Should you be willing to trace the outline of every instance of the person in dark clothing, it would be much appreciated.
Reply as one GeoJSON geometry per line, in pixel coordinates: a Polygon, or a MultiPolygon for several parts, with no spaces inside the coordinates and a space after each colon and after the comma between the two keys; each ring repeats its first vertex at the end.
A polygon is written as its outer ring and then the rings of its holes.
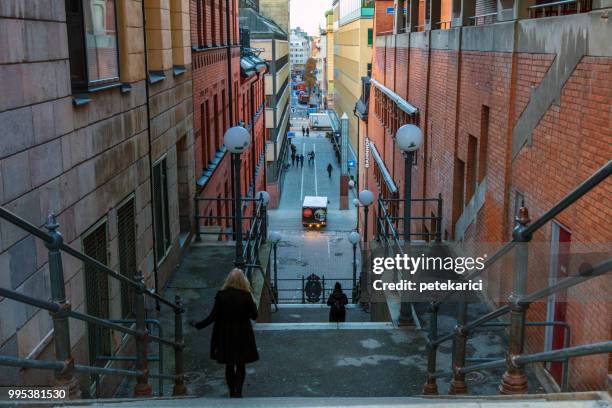
{"type": "Polygon", "coordinates": [[[327,170],[330,180],[331,179],[332,171],[333,171],[333,167],[331,163],[328,163],[326,170],[327,170]]]}
{"type": "Polygon", "coordinates": [[[302,136],[306,135],[305,134],[305,128],[306,127],[302,126],[302,136]]]}
{"type": "Polygon", "coordinates": [[[330,295],[327,301],[327,305],[330,306],[329,321],[332,322],[345,322],[346,318],[346,310],[345,306],[348,304],[348,300],[347,295],[343,293],[340,282],[335,283],[334,291],[330,295]]]}
{"type": "Polygon", "coordinates": [[[226,380],[231,398],[241,398],[246,373],[245,364],[257,361],[259,357],[252,327],[250,320],[256,320],[258,315],[257,308],[253,300],[250,289],[250,284],[241,269],[234,268],[228,275],[221,290],[216,294],[213,309],[207,318],[198,322],[193,321],[189,324],[199,330],[213,324],[210,353],[210,357],[226,367],[225,372],[226,380]]]}
{"type": "Polygon", "coordinates": [[[306,136],[309,137],[309,127],[307,127],[306,130],[306,136]]]}
{"type": "Polygon", "coordinates": [[[291,156],[292,165],[295,165],[296,155],[294,151],[293,153],[292,151],[291,156]]]}
{"type": "Polygon", "coordinates": [[[299,158],[300,162],[300,166],[303,168],[304,159],[304,155],[302,154],[300,154],[299,158]]]}

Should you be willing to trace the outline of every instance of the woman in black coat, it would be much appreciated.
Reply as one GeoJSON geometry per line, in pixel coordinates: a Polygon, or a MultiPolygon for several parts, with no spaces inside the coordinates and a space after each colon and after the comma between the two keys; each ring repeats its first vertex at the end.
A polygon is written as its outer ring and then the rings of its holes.
{"type": "Polygon", "coordinates": [[[199,330],[214,323],[212,334],[210,356],[219,363],[226,366],[225,374],[231,398],[242,398],[242,390],[246,374],[245,364],[257,361],[259,357],[252,327],[250,320],[256,320],[258,315],[257,310],[250,291],[250,285],[242,270],[235,268],[229,274],[222,288],[216,295],[213,309],[207,318],[199,322],[189,322],[192,326],[199,330]]]}
{"type": "Polygon", "coordinates": [[[326,304],[332,308],[330,308],[329,321],[332,322],[345,322],[346,318],[346,310],[345,305],[349,304],[347,296],[343,293],[340,282],[335,283],[334,291],[330,295],[326,304]]]}

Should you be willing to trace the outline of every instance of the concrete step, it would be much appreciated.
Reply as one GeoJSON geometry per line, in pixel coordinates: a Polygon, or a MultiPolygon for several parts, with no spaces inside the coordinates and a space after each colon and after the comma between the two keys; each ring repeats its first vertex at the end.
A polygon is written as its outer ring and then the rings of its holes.
{"type": "Polygon", "coordinates": [[[522,396],[462,397],[445,396],[436,398],[406,397],[370,398],[248,398],[240,399],[218,398],[181,398],[177,399],[121,400],[77,401],[54,406],[101,407],[115,407],[119,408],[142,407],[176,407],[239,408],[243,407],[256,408],[339,408],[343,407],[362,408],[388,407],[419,408],[435,408],[450,407],[473,408],[603,408],[612,407],[610,399],[598,393],[568,393],[570,394],[522,396]]]}

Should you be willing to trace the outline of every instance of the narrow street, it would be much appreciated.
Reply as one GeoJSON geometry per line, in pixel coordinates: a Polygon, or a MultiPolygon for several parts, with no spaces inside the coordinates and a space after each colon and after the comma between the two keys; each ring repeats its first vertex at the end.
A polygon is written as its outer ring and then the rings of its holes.
{"type": "Polygon", "coordinates": [[[278,209],[269,211],[269,229],[280,231],[282,238],[278,250],[278,263],[279,295],[282,303],[300,303],[302,299],[301,281],[302,276],[307,277],[314,273],[325,280],[325,291],[332,287],[336,280],[341,282],[347,296],[351,297],[352,279],[352,246],[348,240],[348,233],[356,227],[356,212],[353,206],[347,210],[339,210],[339,167],[334,155],[330,141],[325,137],[325,132],[311,131],[309,137],[301,137],[301,126],[308,122],[294,119],[292,131],[297,135],[293,140],[297,153],[305,156],[303,166],[294,165],[289,168],[285,177],[282,196],[278,209]],[[329,201],[328,208],[328,225],[318,230],[307,229],[302,226],[301,219],[302,202],[305,195],[327,197],[329,201]],[[315,154],[315,162],[309,165],[307,156],[312,150],[315,154]],[[325,168],[330,162],[334,168],[330,178],[325,168]],[[289,282],[283,279],[296,279],[289,282]]]}

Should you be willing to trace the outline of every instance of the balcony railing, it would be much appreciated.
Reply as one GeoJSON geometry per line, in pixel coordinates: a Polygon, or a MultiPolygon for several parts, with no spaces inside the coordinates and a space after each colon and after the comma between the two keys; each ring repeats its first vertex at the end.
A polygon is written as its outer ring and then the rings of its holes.
{"type": "Polygon", "coordinates": [[[529,7],[530,18],[537,18],[566,15],[582,13],[590,11],[592,7],[591,0],[564,0],[547,3],[534,5],[529,7]]]}
{"type": "Polygon", "coordinates": [[[489,13],[478,15],[473,16],[469,18],[471,25],[475,26],[493,24],[497,22],[497,17],[498,13],[496,12],[492,12],[494,13],[489,13]]]}

